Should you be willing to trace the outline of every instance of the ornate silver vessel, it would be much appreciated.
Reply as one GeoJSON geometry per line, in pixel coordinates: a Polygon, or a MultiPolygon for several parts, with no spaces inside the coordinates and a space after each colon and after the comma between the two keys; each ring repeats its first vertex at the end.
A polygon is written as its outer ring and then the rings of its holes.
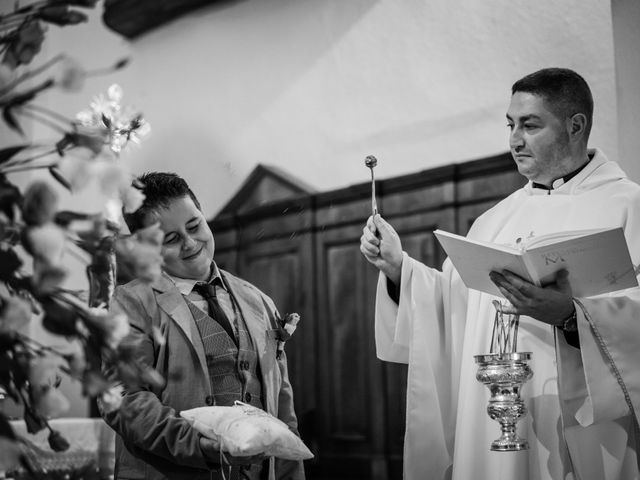
{"type": "Polygon", "coordinates": [[[476,374],[476,380],[488,386],[490,393],[490,398],[486,409],[490,418],[499,422],[502,435],[491,443],[490,449],[494,451],[517,451],[529,448],[527,440],[519,437],[516,432],[516,425],[519,419],[526,414],[527,408],[520,396],[520,390],[523,384],[532,377],[533,373],[527,362],[531,357],[530,352],[516,352],[512,353],[497,353],[474,356],[479,369],[476,374]]]}
{"type": "Polygon", "coordinates": [[[522,385],[534,375],[528,363],[531,358],[531,352],[517,352],[517,337],[519,321],[518,315],[508,315],[503,313],[503,305],[495,301],[496,312],[490,349],[492,353],[473,356],[479,367],[475,378],[487,386],[490,392],[490,397],[487,408],[488,416],[500,424],[501,436],[491,443],[490,449],[494,451],[517,451],[529,448],[527,440],[518,436],[516,432],[517,421],[527,413],[527,408],[520,396],[522,385]]]}

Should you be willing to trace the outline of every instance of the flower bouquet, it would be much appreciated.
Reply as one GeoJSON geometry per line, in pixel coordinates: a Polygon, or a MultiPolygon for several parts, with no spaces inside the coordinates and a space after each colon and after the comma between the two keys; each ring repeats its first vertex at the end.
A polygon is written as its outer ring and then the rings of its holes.
{"type": "MultiPolygon", "coordinates": [[[[88,19],[83,10],[94,7],[97,0],[39,0],[20,7],[16,1],[13,11],[0,14],[0,109],[3,123],[22,140],[16,145],[0,145],[0,399],[11,399],[23,407],[23,417],[30,433],[49,429],[49,445],[53,451],[63,451],[69,446],[66,440],[49,426],[48,419],[61,415],[70,405],[58,388],[63,375],[81,382],[83,395],[100,398],[106,409],[119,408],[122,386],[163,383],[156,371],[132,361],[136,345],[121,342],[130,330],[127,316],[110,313],[107,308],[118,274],[151,281],[160,274],[162,232],[155,226],[128,236],[121,232],[119,220],[122,211],[134,211],[143,200],[142,193],[131,185],[131,177],[120,161],[120,154],[132,143],[136,143],[149,132],[149,126],[137,109],[122,105],[123,91],[118,85],[112,85],[105,94],[96,96],[87,109],[70,118],[39,105],[38,100],[43,93],[54,88],[77,92],[86,77],[117,71],[127,65],[127,60],[116,61],[110,68],[87,71],[66,55],[58,55],[34,69],[28,67],[41,48],[47,25],[64,26],[77,24],[88,19]],[[94,182],[106,199],[104,210],[99,212],[60,211],[57,184],[73,193],[94,182]],[[87,288],[76,292],[65,287],[69,256],[86,264],[87,288]],[[40,322],[45,330],[67,341],[64,347],[53,347],[31,337],[27,332],[32,322],[40,322]],[[35,142],[27,137],[23,124],[25,120],[42,124],[54,133],[53,140],[35,142]],[[22,189],[11,179],[13,173],[43,169],[52,181],[37,180],[22,189]],[[116,374],[106,377],[103,366],[116,374]]],[[[0,472],[27,471],[33,477],[43,473],[37,455],[29,454],[28,444],[16,435],[6,414],[0,409],[0,472]]]]}

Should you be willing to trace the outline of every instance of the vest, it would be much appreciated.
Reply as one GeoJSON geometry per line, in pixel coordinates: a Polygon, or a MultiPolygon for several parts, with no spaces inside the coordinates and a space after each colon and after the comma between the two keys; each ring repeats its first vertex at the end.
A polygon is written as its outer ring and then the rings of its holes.
{"type": "Polygon", "coordinates": [[[207,405],[231,406],[238,400],[256,407],[263,409],[262,387],[261,376],[259,370],[257,352],[248,331],[245,321],[237,308],[235,318],[238,335],[238,344],[233,340],[219,323],[214,320],[185,297],[198,329],[203,342],[211,388],[213,393],[212,398],[206,398],[207,405]]]}

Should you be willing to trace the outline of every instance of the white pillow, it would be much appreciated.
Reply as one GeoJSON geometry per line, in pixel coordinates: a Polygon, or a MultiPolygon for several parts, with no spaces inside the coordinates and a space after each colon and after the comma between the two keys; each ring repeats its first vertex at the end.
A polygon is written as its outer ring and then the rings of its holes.
{"type": "Polygon", "coordinates": [[[204,436],[220,442],[221,450],[234,456],[251,456],[261,454],[289,460],[304,460],[313,458],[313,455],[298,436],[293,433],[284,422],[258,408],[237,401],[234,406],[213,406],[196,408],[180,412],[181,416],[191,423],[194,428],[204,436]]]}

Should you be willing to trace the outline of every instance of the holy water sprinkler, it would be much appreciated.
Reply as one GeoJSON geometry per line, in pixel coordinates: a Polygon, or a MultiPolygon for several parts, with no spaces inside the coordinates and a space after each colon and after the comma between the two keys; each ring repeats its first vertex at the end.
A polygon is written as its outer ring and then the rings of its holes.
{"type": "Polygon", "coordinates": [[[365,164],[371,171],[371,194],[372,214],[374,216],[378,213],[377,208],[375,191],[375,187],[374,168],[377,164],[377,160],[375,156],[370,155],[365,158],[365,164]]]}

